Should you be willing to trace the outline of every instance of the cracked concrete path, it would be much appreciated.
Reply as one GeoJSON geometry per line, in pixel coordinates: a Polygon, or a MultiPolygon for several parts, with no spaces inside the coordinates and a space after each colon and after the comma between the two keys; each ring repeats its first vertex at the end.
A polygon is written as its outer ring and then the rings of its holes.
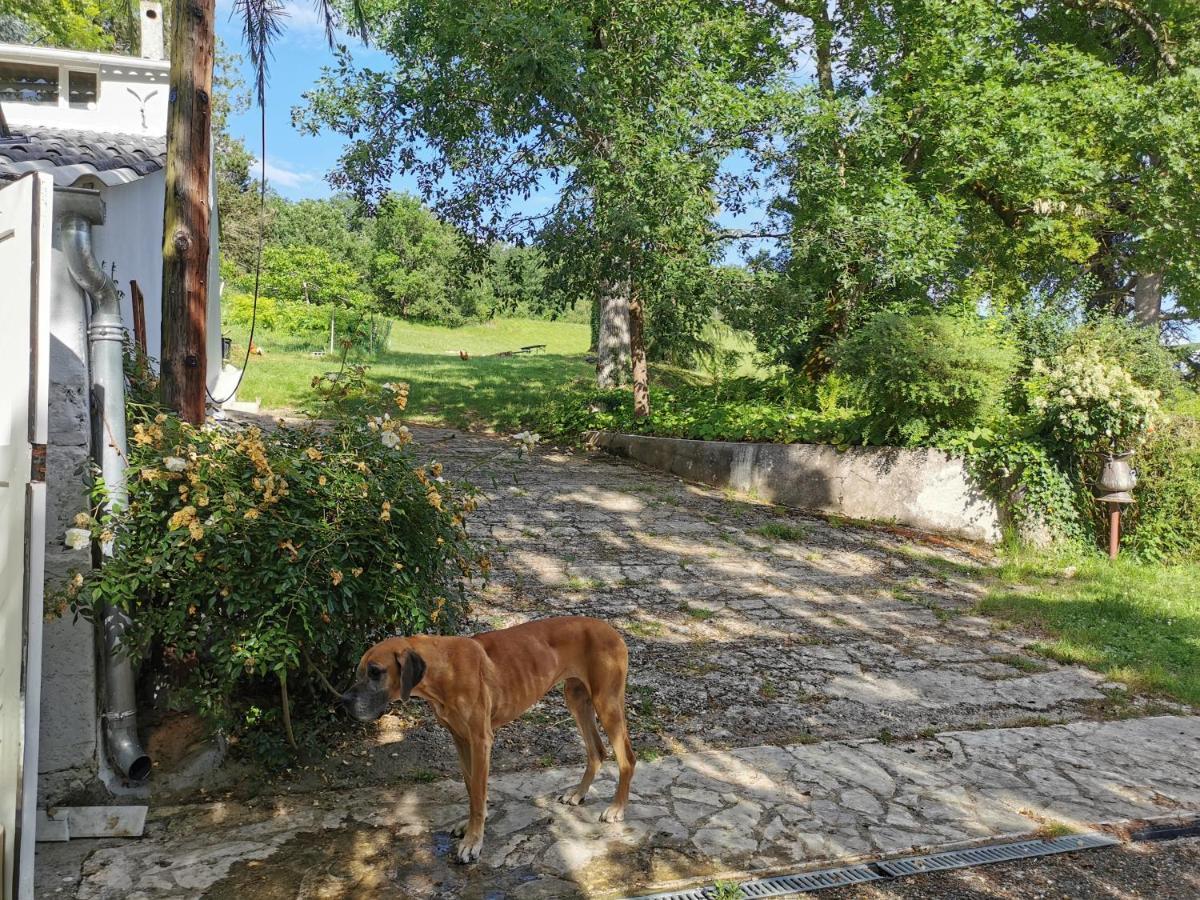
{"type": "Polygon", "coordinates": [[[271,797],[233,790],[226,802],[154,808],[146,839],[112,846],[42,845],[39,896],[120,897],[549,897],[630,893],[675,880],[798,867],[1021,833],[1060,823],[1088,823],[1200,811],[1200,721],[1189,707],[1142,698],[1084,668],[1056,663],[1027,652],[1032,637],[972,614],[990,558],[974,549],[799,514],[722,494],[631,463],[602,456],[549,449],[520,460],[500,438],[416,428],[419,454],[443,461],[448,477],[467,475],[487,493],[468,527],[493,556],[493,579],[473,587],[473,613],[479,630],[561,613],[605,617],[624,633],[630,648],[629,718],[639,762],[629,820],[620,827],[596,822],[612,787],[611,773],[597,782],[591,803],[579,809],[558,806],[550,798],[576,780],[584,755],[570,715],[556,692],[496,735],[485,862],[473,868],[451,865],[446,825],[460,816],[464,798],[451,742],[420,703],[395,708],[366,739],[348,736],[305,774],[286,776],[271,797]]]}
{"type": "Polygon", "coordinates": [[[451,843],[443,831],[461,815],[466,793],[458,781],[273,799],[256,806],[220,802],[155,810],[144,839],[98,850],[85,861],[78,898],[141,900],[172,897],[550,897],[624,895],[682,879],[770,871],[1025,834],[1047,827],[1072,827],[1200,810],[1200,717],[1164,716],[1112,722],[947,733],[898,745],[871,740],[703,751],[640,764],[626,823],[605,826],[596,819],[614,785],[611,770],[598,780],[589,804],[566,807],[552,799],[579,775],[575,767],[501,774],[491,781],[491,815],[481,864],[466,868],[447,862],[451,843]]]}

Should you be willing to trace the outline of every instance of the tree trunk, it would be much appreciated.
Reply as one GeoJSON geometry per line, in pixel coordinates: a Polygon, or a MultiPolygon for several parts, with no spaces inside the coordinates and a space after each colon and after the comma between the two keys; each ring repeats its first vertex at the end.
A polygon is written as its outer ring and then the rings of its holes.
{"type": "Polygon", "coordinates": [[[597,296],[592,298],[590,305],[590,335],[589,352],[594,354],[598,352],[600,325],[601,318],[599,297],[597,296]]]}
{"type": "Polygon", "coordinates": [[[632,285],[629,295],[629,309],[630,339],[632,362],[634,413],[635,418],[648,417],[650,409],[648,373],[644,337],[644,309],[639,287],[632,285]]]}
{"type": "Polygon", "coordinates": [[[164,226],[160,380],[161,401],[196,426],[204,421],[207,365],[207,307],[209,252],[211,136],[211,99],[214,53],[215,0],[176,0],[171,31],[171,64],[167,139],[164,226]]]}
{"type": "Polygon", "coordinates": [[[1133,290],[1134,306],[1134,319],[1140,326],[1160,328],[1162,319],[1162,274],[1158,272],[1141,273],[1136,277],[1133,290]]]}
{"type": "Polygon", "coordinates": [[[833,67],[833,53],[834,25],[830,17],[825,0],[816,0],[812,16],[814,45],[816,64],[818,88],[823,98],[832,99],[835,94],[833,67]]]}
{"type": "Polygon", "coordinates": [[[1087,270],[1095,280],[1097,287],[1093,294],[1087,299],[1087,307],[1090,311],[1111,315],[1123,314],[1128,295],[1128,287],[1118,269],[1116,244],[1120,235],[1103,229],[1097,236],[1097,250],[1088,261],[1087,270]]]}
{"type": "Polygon", "coordinates": [[[628,383],[631,363],[629,284],[628,279],[615,279],[610,277],[602,280],[600,286],[600,329],[597,352],[597,385],[602,388],[617,387],[628,383]]]}

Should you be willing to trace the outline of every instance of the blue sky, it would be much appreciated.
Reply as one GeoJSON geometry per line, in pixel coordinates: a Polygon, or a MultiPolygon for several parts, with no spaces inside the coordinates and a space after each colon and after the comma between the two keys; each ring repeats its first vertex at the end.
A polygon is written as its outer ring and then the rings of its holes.
{"type": "MultiPolygon", "coordinates": [[[[275,44],[270,68],[266,107],[267,144],[266,171],[269,187],[288,199],[321,198],[333,193],[325,177],[335,167],[345,142],[340,135],[326,133],[316,136],[302,135],[291,123],[292,108],[304,104],[302,94],[314,86],[322,68],[335,62],[326,42],[323,23],[308,0],[286,0],[288,15],[284,32],[275,44]]],[[[234,0],[217,0],[217,33],[228,48],[242,56],[243,80],[252,85],[253,77],[246,60],[240,21],[234,10],[234,0]]],[[[259,110],[255,107],[231,120],[231,132],[243,139],[250,153],[260,156],[260,135],[259,110]]],[[[382,69],[391,68],[387,56],[346,37],[357,63],[382,69]]],[[[741,216],[722,215],[721,224],[727,228],[749,229],[757,217],[753,211],[741,216]]],[[[555,195],[550,189],[523,202],[534,214],[552,202],[555,195]]],[[[393,183],[394,189],[418,193],[414,179],[396,178],[393,183]]],[[[737,257],[737,248],[730,246],[731,256],[737,257]]]]}
{"type": "MultiPolygon", "coordinates": [[[[313,137],[300,134],[291,123],[291,110],[302,103],[302,94],[314,85],[323,66],[333,63],[333,56],[326,43],[323,25],[309,3],[287,2],[289,14],[284,33],[274,46],[266,104],[267,130],[267,175],[270,186],[280,194],[291,199],[326,197],[332,192],[324,176],[335,167],[345,141],[339,136],[328,133],[313,137]]],[[[217,32],[228,48],[242,56],[244,81],[252,85],[252,73],[246,61],[240,21],[233,13],[233,0],[217,0],[217,32]]],[[[260,155],[259,109],[253,108],[232,120],[231,129],[256,156],[260,155]]],[[[387,61],[383,54],[353,44],[356,56],[368,63],[383,67],[387,61]]]]}

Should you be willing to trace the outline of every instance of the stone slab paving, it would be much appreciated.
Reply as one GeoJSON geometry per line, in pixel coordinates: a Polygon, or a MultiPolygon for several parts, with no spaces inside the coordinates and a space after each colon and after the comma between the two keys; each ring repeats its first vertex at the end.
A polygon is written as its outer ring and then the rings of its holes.
{"type": "Polygon", "coordinates": [[[682,879],[795,869],[855,857],[885,855],[1031,833],[1047,826],[1092,824],[1200,811],[1200,717],[1160,716],[1114,722],[943,733],[925,740],[892,745],[870,740],[703,751],[640,764],[627,822],[605,826],[596,820],[614,786],[611,770],[598,780],[592,801],[579,808],[560,805],[552,798],[578,777],[575,767],[510,773],[491,779],[491,811],[482,863],[470,868],[448,864],[449,838],[439,832],[460,816],[466,793],[457,781],[280,798],[253,806],[221,802],[155,810],[145,838],[97,850],[84,863],[78,898],[139,900],[192,896],[231,897],[476,896],[548,897],[626,894],[682,879]]]}
{"type": "MultiPolygon", "coordinates": [[[[468,472],[487,497],[470,523],[472,535],[493,551],[494,577],[473,599],[481,627],[496,627],[557,613],[603,617],[623,631],[631,649],[630,679],[635,743],[641,751],[680,752],[751,745],[886,735],[913,737],[953,728],[1050,723],[1129,712],[1120,687],[1081,667],[1062,665],[1024,652],[1031,638],[970,614],[982,594],[980,579],[992,560],[975,548],[943,542],[920,543],[884,529],[862,528],[740,499],[607,455],[545,448],[519,461],[497,438],[419,429],[420,452],[444,461],[448,473],[468,472]]],[[[556,696],[501,737],[504,746],[536,759],[548,752],[579,758],[571,718],[556,696]]]]}

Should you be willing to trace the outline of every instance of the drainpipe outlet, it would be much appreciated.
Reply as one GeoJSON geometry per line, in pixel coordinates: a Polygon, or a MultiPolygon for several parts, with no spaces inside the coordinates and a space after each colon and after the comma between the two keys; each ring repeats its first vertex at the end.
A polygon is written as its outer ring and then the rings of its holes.
{"type": "MultiPolygon", "coordinates": [[[[93,419],[93,452],[108,491],[107,512],[121,509],[127,502],[126,472],[126,432],[123,357],[124,328],[121,320],[118,290],[94,256],[92,241],[92,225],[104,222],[104,206],[96,191],[69,191],[58,194],[59,227],[62,245],[73,280],[92,297],[92,313],[88,331],[93,419]]],[[[105,648],[105,710],[103,716],[106,747],[111,764],[130,780],[142,781],[150,774],[151,761],[138,740],[133,666],[121,645],[121,638],[130,620],[124,611],[111,605],[102,613],[105,648]]],[[[103,556],[112,556],[111,543],[101,546],[103,556]]]]}

